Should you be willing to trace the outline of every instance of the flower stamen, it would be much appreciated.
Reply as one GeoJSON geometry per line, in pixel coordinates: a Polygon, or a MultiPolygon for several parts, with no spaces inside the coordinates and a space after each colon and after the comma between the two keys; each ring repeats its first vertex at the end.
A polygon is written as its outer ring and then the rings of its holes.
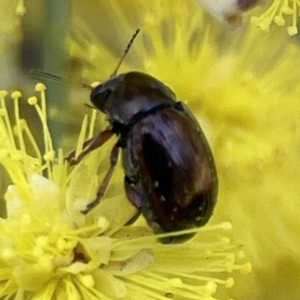
{"type": "Polygon", "coordinates": [[[285,26],[285,20],[284,15],[291,16],[291,26],[287,26],[287,31],[290,36],[296,35],[298,32],[297,22],[299,15],[300,0],[274,0],[267,10],[261,15],[257,17],[252,17],[253,23],[257,26],[263,31],[268,32],[270,28],[271,23],[273,22],[279,26],[285,26]],[[291,6],[288,5],[292,2],[291,6]]]}
{"type": "MultiPolygon", "coordinates": [[[[223,279],[216,276],[217,272],[226,273],[238,270],[244,274],[251,269],[251,265],[238,265],[235,261],[238,255],[243,260],[242,244],[238,243],[234,244],[222,234],[231,228],[231,222],[226,222],[206,227],[154,235],[148,227],[134,225],[124,226],[136,212],[132,206],[120,196],[108,199],[104,198],[94,211],[86,215],[81,213],[82,202],[85,206],[94,195],[99,183],[98,174],[101,161],[98,153],[88,155],[72,169],[65,158],[63,149],[58,149],[56,158],[47,122],[45,91],[46,87],[40,83],[36,88],[41,94],[41,105],[36,97],[30,97],[27,102],[34,107],[41,121],[44,138],[45,155],[39,148],[26,121],[20,118],[19,105],[20,92],[13,92],[17,138],[19,142],[15,142],[4,100],[6,93],[0,93],[1,102],[0,135],[4,141],[0,153],[0,162],[8,171],[14,184],[9,186],[5,195],[7,202],[7,219],[0,219],[0,272],[3,284],[0,288],[0,299],[18,298],[23,299],[25,294],[30,297],[57,298],[67,295],[68,299],[161,299],[180,297],[184,299],[198,299],[202,297],[207,300],[212,300],[218,286],[231,287],[234,283],[232,278],[223,279]],[[157,239],[173,236],[198,232],[201,231],[200,240],[194,240],[181,244],[161,244],[157,239]],[[26,148],[28,140],[33,149],[33,156],[29,155],[26,148]]],[[[86,136],[92,137],[97,111],[93,110],[90,118],[84,117],[76,151],[81,153],[86,136]]]]}

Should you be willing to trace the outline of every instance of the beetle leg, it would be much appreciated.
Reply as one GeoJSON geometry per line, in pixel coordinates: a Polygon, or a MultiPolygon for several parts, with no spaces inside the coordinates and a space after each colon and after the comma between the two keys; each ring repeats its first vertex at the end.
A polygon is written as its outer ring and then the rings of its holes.
{"type": "Polygon", "coordinates": [[[142,211],[141,207],[140,209],[138,209],[135,215],[124,224],[124,226],[128,226],[132,224],[138,219],[142,212],[142,211]]]}
{"type": "MultiPolygon", "coordinates": [[[[65,160],[69,162],[71,166],[76,164],[78,159],[75,159],[76,151],[75,149],[74,151],[72,151],[66,158],[65,156],[65,160]]],[[[83,149],[85,148],[93,141],[94,137],[93,138],[86,140],[83,144],[83,149]]]]}
{"type": "Polygon", "coordinates": [[[112,149],[110,155],[110,167],[106,175],[99,188],[97,192],[96,197],[92,202],[88,204],[86,209],[83,211],[81,211],[85,214],[86,214],[100,203],[100,201],[104,194],[108,185],[116,165],[118,160],[119,150],[119,148],[116,143],[112,149]]]}
{"type": "Polygon", "coordinates": [[[135,183],[137,183],[133,180],[132,180],[126,175],[124,179],[125,190],[126,192],[127,197],[134,206],[138,209],[142,207],[143,207],[143,202],[140,195],[135,187],[135,183]]]}
{"type": "Polygon", "coordinates": [[[100,147],[111,138],[114,134],[114,133],[111,128],[111,126],[103,131],[98,135],[95,137],[84,142],[83,147],[86,150],[83,150],[77,158],[75,158],[76,152],[76,151],[71,152],[65,159],[68,161],[71,166],[74,165],[78,164],[87,154],[96,149],[100,147]]]}
{"type": "Polygon", "coordinates": [[[127,176],[126,175],[124,181],[125,189],[127,197],[130,201],[137,209],[137,211],[135,215],[125,224],[126,226],[130,225],[136,221],[142,212],[142,202],[141,198],[133,184],[132,180],[127,176]]]}

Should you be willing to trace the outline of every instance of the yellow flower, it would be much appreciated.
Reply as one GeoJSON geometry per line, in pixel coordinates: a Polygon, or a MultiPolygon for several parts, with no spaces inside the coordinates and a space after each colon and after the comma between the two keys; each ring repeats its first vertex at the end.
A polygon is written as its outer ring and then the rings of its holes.
{"type": "Polygon", "coordinates": [[[279,26],[287,26],[287,31],[290,36],[296,35],[298,32],[298,26],[300,3],[298,0],[272,0],[268,1],[256,0],[198,0],[204,8],[220,21],[225,23],[235,29],[242,24],[242,14],[246,11],[258,5],[262,6],[254,12],[255,16],[252,17],[252,23],[265,32],[269,32],[272,22],[279,26]],[[291,19],[288,21],[286,25],[286,19],[291,19]]]}
{"type": "Polygon", "coordinates": [[[260,28],[264,31],[268,32],[272,23],[274,23],[279,26],[283,26],[287,25],[287,31],[290,36],[297,35],[298,31],[299,14],[300,4],[298,0],[272,0],[274,1],[269,1],[269,5],[263,13],[257,17],[252,18],[254,24],[260,28]],[[290,19],[288,23],[286,25],[286,19],[290,19]]]}
{"type": "MultiPolygon", "coordinates": [[[[205,13],[196,1],[169,0],[165,1],[123,0],[108,1],[98,0],[74,1],[72,3],[71,22],[72,34],[69,38],[69,50],[72,62],[79,69],[71,69],[74,78],[83,78],[88,82],[93,80],[104,81],[111,74],[129,38],[137,28],[141,28],[141,32],[119,72],[135,70],[147,72],[166,83],[176,92],[178,99],[186,101],[199,120],[212,146],[219,173],[220,183],[219,198],[211,225],[228,220],[233,224],[232,236],[245,240],[247,254],[253,266],[253,272],[248,277],[232,274],[238,284],[227,291],[232,299],[298,299],[298,279],[300,275],[300,262],[298,233],[300,229],[298,214],[299,182],[299,87],[300,69],[298,65],[299,51],[297,37],[288,39],[285,29],[270,25],[273,21],[282,24],[281,16],[291,28],[290,35],[296,32],[298,1],[263,1],[262,5],[246,15],[258,14],[261,9],[271,7],[264,15],[268,23],[262,26],[269,35],[246,23],[239,33],[233,33],[205,13]]],[[[198,249],[195,244],[200,243],[207,226],[190,242],[179,247],[191,246],[191,249],[198,249]]],[[[119,187],[118,194],[122,191],[120,175],[117,171],[110,185],[119,187]]],[[[185,255],[177,255],[169,265],[174,266],[183,258],[183,265],[189,265],[190,257],[185,262],[185,255]]],[[[140,292],[136,285],[130,285],[130,291],[140,292]]],[[[110,199],[116,194],[108,190],[106,197],[110,199]]],[[[82,107],[78,100],[69,107],[82,107]]],[[[215,294],[216,298],[227,299],[224,295],[215,294]]],[[[175,277],[174,269],[166,278],[175,277]]],[[[86,199],[84,186],[81,198],[86,199]]],[[[148,277],[143,282],[153,284],[148,277]]],[[[171,258],[169,251],[164,259],[171,258]]],[[[259,17],[258,22],[263,22],[264,18],[259,17]]],[[[67,143],[71,148],[72,144],[68,139],[67,143]]],[[[103,169],[107,170],[103,160],[103,169]]],[[[145,274],[141,269],[138,274],[145,274]]],[[[64,110],[61,115],[67,116],[64,110]]],[[[108,157],[104,152],[103,159],[108,157]]],[[[172,292],[166,296],[172,297],[172,292]]]]}
{"type": "Polygon", "coordinates": [[[232,29],[236,28],[242,24],[242,13],[256,6],[261,0],[198,0],[204,8],[220,21],[232,27],[232,29]]]}
{"type": "MultiPolygon", "coordinates": [[[[103,174],[103,162],[107,160],[107,147],[94,151],[73,168],[67,165],[62,148],[55,152],[47,123],[45,88],[44,84],[37,84],[36,89],[40,94],[41,101],[35,96],[29,98],[28,103],[35,107],[41,122],[40,134],[44,137],[44,154],[40,152],[26,120],[22,119],[19,109],[20,92],[13,92],[15,126],[13,126],[6,107],[7,95],[5,91],[0,92],[0,135],[1,139],[0,156],[0,163],[4,166],[12,181],[5,194],[7,217],[0,219],[0,299],[7,299],[103,299],[163,299],[167,298],[184,299],[218,299],[213,296],[220,286],[231,287],[234,283],[233,278],[223,274],[238,270],[243,273],[248,273],[252,266],[248,263],[240,265],[235,260],[244,260],[241,243],[231,243],[222,232],[231,228],[230,223],[223,223],[201,230],[201,239],[177,245],[165,245],[158,242],[156,237],[145,225],[123,226],[135,215],[135,210],[131,204],[119,195],[104,198],[99,205],[88,214],[81,212],[95,196],[100,180],[97,175],[103,174]]],[[[90,123],[84,118],[76,152],[81,153],[84,139],[91,136],[95,119],[95,111],[93,111],[90,123]]],[[[179,234],[170,232],[159,237],[179,234]]]]}
{"type": "MultiPolygon", "coordinates": [[[[82,74],[86,79],[103,81],[111,74],[128,40],[137,27],[142,29],[119,72],[136,70],[146,72],[162,81],[174,90],[178,99],[186,101],[202,126],[211,144],[217,165],[220,183],[219,199],[211,223],[227,220],[232,221],[234,237],[245,240],[247,253],[253,266],[253,272],[246,278],[235,278],[240,283],[228,291],[234,299],[297,299],[300,259],[298,234],[300,227],[297,208],[299,200],[300,189],[298,180],[300,167],[299,154],[299,105],[300,91],[299,87],[300,69],[298,65],[300,51],[297,36],[291,39],[283,28],[272,26],[268,34],[247,23],[241,31],[233,33],[211,17],[194,1],[163,1],[114,1],[88,1],[85,7],[80,6],[80,1],[74,6],[72,27],[76,38],[70,39],[70,50],[72,57],[82,63],[82,74]]],[[[248,14],[255,14],[264,7],[257,7],[248,14]]],[[[291,7],[297,2],[286,1],[291,7]]]]}

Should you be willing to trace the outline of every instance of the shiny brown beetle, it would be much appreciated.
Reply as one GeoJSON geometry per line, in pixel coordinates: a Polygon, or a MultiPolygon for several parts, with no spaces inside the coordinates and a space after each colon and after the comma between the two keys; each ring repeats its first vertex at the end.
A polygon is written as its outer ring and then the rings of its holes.
{"type": "MultiPolygon", "coordinates": [[[[96,199],[90,203],[84,213],[88,212],[99,203],[107,187],[118,159],[119,149],[121,149],[125,177],[124,181],[126,193],[129,200],[144,216],[150,227],[157,233],[170,232],[199,227],[205,225],[211,217],[216,202],[218,186],[217,174],[212,153],[205,136],[197,121],[184,103],[178,102],[172,90],[155,78],[147,74],[139,72],[131,72],[115,76],[116,70],[113,77],[93,89],[90,99],[94,106],[106,115],[110,126],[91,141],[84,152],[78,157],[77,162],[88,153],[94,149],[99,147],[115,134],[120,137],[110,153],[110,168],[98,191],[96,199]]],[[[161,242],[181,242],[193,236],[193,234],[186,234],[162,239],[161,242]]],[[[128,51],[136,33],[126,50],[124,56],[128,51]]],[[[68,158],[71,162],[72,155],[68,158]]]]}

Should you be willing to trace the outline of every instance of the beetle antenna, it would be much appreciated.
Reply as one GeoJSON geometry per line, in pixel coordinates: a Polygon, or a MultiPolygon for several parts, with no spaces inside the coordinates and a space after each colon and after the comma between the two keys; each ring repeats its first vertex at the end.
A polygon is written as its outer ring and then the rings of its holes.
{"type": "Polygon", "coordinates": [[[134,33],[127,46],[125,50],[118,63],[116,68],[112,74],[111,74],[110,78],[114,77],[116,76],[119,69],[121,65],[129,51],[135,39],[140,31],[140,29],[137,29],[135,33],[134,33]]]}
{"type": "Polygon", "coordinates": [[[93,90],[93,87],[90,85],[85,83],[68,80],[61,77],[57,75],[52,74],[39,69],[31,69],[30,72],[31,75],[42,78],[46,78],[54,80],[63,82],[69,84],[78,86],[91,90],[93,90]]]}

